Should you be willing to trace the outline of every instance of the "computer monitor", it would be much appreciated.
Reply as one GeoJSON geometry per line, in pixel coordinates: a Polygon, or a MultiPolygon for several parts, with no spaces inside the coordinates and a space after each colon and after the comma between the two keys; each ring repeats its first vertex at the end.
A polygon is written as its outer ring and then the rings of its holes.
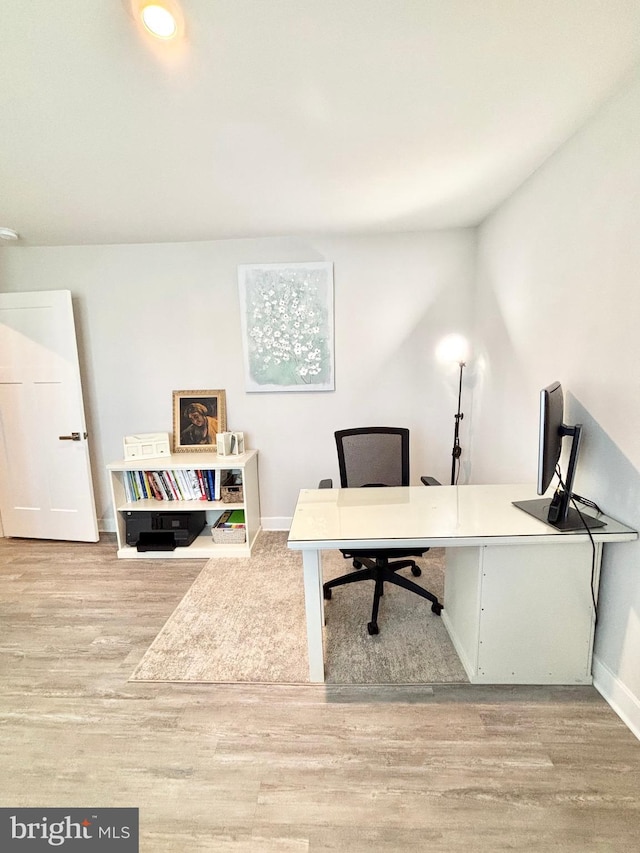
{"type": "Polygon", "coordinates": [[[570,531],[604,526],[604,522],[570,506],[582,434],[582,425],[578,424],[571,426],[564,423],[564,397],[561,382],[555,382],[540,391],[540,400],[538,441],[538,463],[537,492],[540,496],[545,494],[557,472],[564,439],[571,438],[570,453],[566,477],[560,479],[554,495],[549,499],[515,502],[514,505],[558,529],[570,531]]]}
{"type": "Polygon", "coordinates": [[[561,455],[564,421],[564,403],[562,387],[559,382],[555,382],[540,391],[538,465],[537,491],[538,495],[544,495],[551,484],[561,455]]]}

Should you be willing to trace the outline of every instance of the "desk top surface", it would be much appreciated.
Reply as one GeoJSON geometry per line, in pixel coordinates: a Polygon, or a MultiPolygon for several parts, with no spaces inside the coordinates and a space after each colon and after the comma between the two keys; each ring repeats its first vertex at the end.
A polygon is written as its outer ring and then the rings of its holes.
{"type": "MultiPolygon", "coordinates": [[[[288,539],[290,549],[362,547],[411,547],[418,546],[445,547],[468,545],[590,541],[586,531],[561,532],[512,505],[512,501],[536,499],[535,487],[528,485],[466,485],[462,486],[421,486],[355,489],[323,489],[301,490],[288,539]]],[[[635,530],[606,516],[599,516],[607,525],[592,531],[593,539],[598,542],[635,540],[639,537],[635,530]]],[[[580,509],[586,514],[595,512],[580,509]]]]}

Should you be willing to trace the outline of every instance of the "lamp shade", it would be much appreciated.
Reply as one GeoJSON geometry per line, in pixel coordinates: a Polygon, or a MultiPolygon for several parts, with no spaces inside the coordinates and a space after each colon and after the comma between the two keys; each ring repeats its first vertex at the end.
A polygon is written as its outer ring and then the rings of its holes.
{"type": "Polygon", "coordinates": [[[444,363],[453,362],[460,364],[466,363],[470,354],[470,347],[466,338],[458,334],[451,334],[442,339],[439,343],[436,349],[436,356],[439,361],[444,363]]]}

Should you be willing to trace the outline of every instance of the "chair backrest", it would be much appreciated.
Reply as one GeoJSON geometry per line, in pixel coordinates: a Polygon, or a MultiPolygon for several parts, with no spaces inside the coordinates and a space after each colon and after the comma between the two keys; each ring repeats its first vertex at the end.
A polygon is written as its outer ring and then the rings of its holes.
{"type": "Polygon", "coordinates": [[[409,486],[409,430],[405,428],[379,427],[367,427],[343,430],[335,432],[341,484],[342,488],[360,487],[370,485],[409,486]]]}

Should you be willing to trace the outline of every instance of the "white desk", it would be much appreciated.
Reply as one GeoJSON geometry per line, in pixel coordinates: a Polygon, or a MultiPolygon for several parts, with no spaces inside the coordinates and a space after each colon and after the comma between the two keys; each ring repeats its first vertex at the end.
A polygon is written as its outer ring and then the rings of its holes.
{"type": "MultiPolygon", "coordinates": [[[[592,545],[586,532],[560,532],[513,506],[512,501],[536,498],[533,486],[503,486],[455,486],[304,490],[300,493],[288,539],[288,548],[302,551],[310,676],[312,682],[324,682],[322,549],[408,548],[443,547],[447,549],[443,619],[471,683],[556,684],[588,684],[592,682],[591,667],[594,627],[592,592],[592,545]]],[[[596,546],[593,587],[596,598],[603,543],[637,540],[637,531],[603,515],[606,525],[591,532],[596,546]]],[[[439,618],[418,598],[411,606],[425,606],[425,618],[439,618]]]]}

